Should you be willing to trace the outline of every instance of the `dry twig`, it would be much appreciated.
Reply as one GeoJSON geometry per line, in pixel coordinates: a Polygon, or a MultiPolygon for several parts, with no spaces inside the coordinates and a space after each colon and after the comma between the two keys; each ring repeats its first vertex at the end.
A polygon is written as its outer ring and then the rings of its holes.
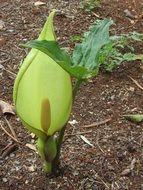
{"type": "Polygon", "coordinates": [[[111,189],[110,188],[106,182],[96,173],[96,177],[102,182],[107,189],[111,189]]]}
{"type": "Polygon", "coordinates": [[[97,133],[96,144],[102,153],[105,154],[104,150],[100,147],[99,142],[99,131],[97,131],[97,133]]]}
{"type": "Polygon", "coordinates": [[[94,127],[108,123],[111,119],[112,118],[109,118],[102,121],[96,122],[95,122],[91,124],[83,126],[85,128],[89,128],[94,127]]]}
{"type": "Polygon", "coordinates": [[[130,79],[142,90],[143,90],[143,88],[136,80],[129,76],[130,79]]]}
{"type": "Polygon", "coordinates": [[[0,64],[2,64],[9,61],[10,59],[11,58],[7,58],[4,60],[0,61],[0,64]]]}
{"type": "Polygon", "coordinates": [[[8,132],[7,131],[1,124],[1,129],[12,139],[16,142],[21,144],[21,142],[19,141],[8,132]]]}
{"type": "Polygon", "coordinates": [[[5,71],[11,74],[14,79],[16,78],[16,74],[13,72],[9,70],[4,68],[5,71]]]}
{"type": "Polygon", "coordinates": [[[11,132],[15,139],[17,139],[18,142],[18,138],[13,128],[9,122],[6,118],[5,116],[4,118],[11,132]]]}
{"type": "Polygon", "coordinates": [[[69,134],[65,134],[65,137],[69,136],[73,136],[85,134],[92,133],[94,131],[89,130],[91,131],[82,132],[69,134]]]}
{"type": "Polygon", "coordinates": [[[15,151],[16,147],[16,145],[14,144],[9,144],[11,145],[7,146],[6,147],[2,154],[2,158],[4,158],[10,154],[14,151],[15,151]]]}

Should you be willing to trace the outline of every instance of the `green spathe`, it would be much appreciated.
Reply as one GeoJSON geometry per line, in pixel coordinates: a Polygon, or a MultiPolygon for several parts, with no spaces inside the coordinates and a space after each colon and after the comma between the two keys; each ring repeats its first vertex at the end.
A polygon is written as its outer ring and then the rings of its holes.
{"type": "MultiPolygon", "coordinates": [[[[72,91],[71,80],[69,74],[58,65],[55,61],[45,54],[33,48],[29,53],[21,67],[15,81],[14,88],[13,96],[16,109],[17,113],[23,122],[25,126],[39,137],[42,138],[46,138],[47,135],[50,136],[61,129],[67,121],[69,117],[71,109],[72,103],[72,91]]],[[[40,35],[38,39],[41,40],[48,40],[55,41],[55,37],[53,29],[53,24],[54,10],[49,16],[40,35]]]]}
{"type": "Polygon", "coordinates": [[[99,58],[99,53],[102,47],[110,41],[109,36],[109,27],[112,23],[113,22],[107,19],[105,19],[96,24],[95,24],[88,34],[85,37],[82,43],[76,45],[73,53],[72,60],[71,57],[66,52],[61,49],[60,48],[57,42],[53,41],[41,40],[34,40],[30,41],[25,44],[22,45],[25,47],[34,48],[39,50],[51,57],[54,61],[58,64],[72,76],[78,79],[79,80],[83,80],[97,75],[99,70],[100,65],[99,58]]]}

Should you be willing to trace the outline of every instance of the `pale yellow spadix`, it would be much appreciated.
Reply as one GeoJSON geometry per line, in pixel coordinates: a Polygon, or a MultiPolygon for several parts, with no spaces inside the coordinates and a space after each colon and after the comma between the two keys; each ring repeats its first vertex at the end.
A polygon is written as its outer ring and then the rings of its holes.
{"type": "MultiPolygon", "coordinates": [[[[13,94],[14,102],[16,109],[16,111],[25,126],[39,137],[42,138],[46,135],[50,136],[61,129],[67,121],[69,117],[71,109],[72,103],[72,91],[71,80],[69,74],[64,70],[54,61],[48,56],[40,51],[36,50],[37,49],[32,49],[27,56],[24,61],[20,69],[15,81],[13,94]]],[[[38,39],[43,40],[55,41],[55,36],[53,28],[53,19],[55,12],[53,11],[49,16],[40,35],[38,39]]]]}

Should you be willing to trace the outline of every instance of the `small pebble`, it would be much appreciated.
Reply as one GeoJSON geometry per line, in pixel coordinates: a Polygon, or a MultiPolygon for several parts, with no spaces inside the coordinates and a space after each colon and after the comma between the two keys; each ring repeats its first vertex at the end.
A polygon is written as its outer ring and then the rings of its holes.
{"type": "Polygon", "coordinates": [[[76,120],[72,120],[72,121],[67,122],[72,125],[74,125],[78,123],[76,120]]]}
{"type": "Polygon", "coordinates": [[[6,182],[8,181],[7,178],[2,178],[3,182],[7,183],[6,182]]]}
{"type": "Polygon", "coordinates": [[[28,170],[31,172],[34,172],[35,170],[34,166],[32,164],[29,168],[28,166],[28,170]]]}
{"type": "Polygon", "coordinates": [[[0,46],[3,46],[5,44],[6,40],[4,37],[0,37],[0,46]]]}
{"type": "Polygon", "coordinates": [[[28,184],[30,182],[27,180],[26,179],[25,184],[28,184]]]}
{"type": "Polygon", "coordinates": [[[15,155],[16,154],[12,153],[10,154],[10,158],[13,158],[15,155]]]}
{"type": "Polygon", "coordinates": [[[18,166],[14,169],[17,171],[18,171],[23,167],[19,166],[18,166]]]}
{"type": "Polygon", "coordinates": [[[134,87],[130,87],[129,90],[129,91],[134,92],[135,90],[135,88],[134,87]]]}
{"type": "Polygon", "coordinates": [[[24,43],[25,42],[29,40],[26,38],[23,39],[24,43]]]}
{"type": "Polygon", "coordinates": [[[0,29],[1,31],[4,27],[5,23],[1,20],[0,21],[0,29]]]}
{"type": "Polygon", "coordinates": [[[4,67],[1,63],[0,65],[0,69],[3,69],[4,67]]]}
{"type": "Polygon", "coordinates": [[[115,99],[115,95],[113,95],[110,97],[112,101],[115,99]]]}
{"type": "Polygon", "coordinates": [[[78,176],[79,174],[79,172],[78,171],[74,171],[73,174],[74,176],[78,176]]]}
{"type": "Polygon", "coordinates": [[[20,119],[18,118],[15,119],[18,121],[20,121],[20,119]]]}
{"type": "Polygon", "coordinates": [[[31,143],[34,144],[35,142],[34,138],[33,140],[32,138],[31,143]]]}
{"type": "Polygon", "coordinates": [[[14,29],[8,29],[10,30],[6,30],[11,33],[14,32],[14,29]]]}
{"type": "Polygon", "coordinates": [[[20,162],[16,160],[16,161],[13,162],[17,165],[21,164],[20,163],[20,162]]]}
{"type": "Polygon", "coordinates": [[[133,15],[132,14],[127,8],[125,11],[124,9],[125,16],[129,18],[134,19],[136,17],[133,15]]]}

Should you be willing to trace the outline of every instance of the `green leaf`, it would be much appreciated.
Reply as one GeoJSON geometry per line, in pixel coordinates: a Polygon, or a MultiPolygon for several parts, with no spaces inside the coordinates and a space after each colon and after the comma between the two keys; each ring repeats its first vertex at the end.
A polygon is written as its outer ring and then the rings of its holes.
{"type": "Polygon", "coordinates": [[[76,43],[78,42],[79,43],[80,41],[81,43],[83,39],[84,38],[79,35],[75,35],[70,38],[71,42],[75,42],[73,43],[77,42],[76,43]]]}
{"type": "Polygon", "coordinates": [[[137,59],[139,59],[139,57],[138,57],[133,53],[129,52],[131,53],[125,53],[123,56],[123,60],[128,61],[133,61],[137,59]]]}
{"type": "Polygon", "coordinates": [[[41,51],[51,57],[52,59],[60,64],[60,66],[64,65],[64,63],[66,63],[64,67],[68,67],[68,65],[71,65],[71,60],[69,55],[63,50],[61,50],[57,42],[55,41],[38,40],[33,40],[26,43],[27,44],[22,44],[22,46],[31,48],[35,48],[41,51]]]}
{"type": "Polygon", "coordinates": [[[112,23],[113,22],[107,19],[104,19],[97,24],[93,26],[91,30],[85,38],[81,44],[77,44],[75,47],[73,54],[72,61],[74,65],[79,65],[84,67],[92,71],[98,69],[99,65],[99,52],[103,46],[109,42],[109,27],[112,23]]]}
{"type": "Polygon", "coordinates": [[[76,45],[75,50],[74,49],[72,60],[70,57],[65,51],[61,50],[61,49],[56,41],[37,40],[31,41],[23,45],[24,47],[35,48],[41,51],[46,54],[50,57],[65,70],[72,76],[79,79],[84,79],[89,78],[98,74],[100,64],[99,63],[99,52],[102,47],[103,46],[107,43],[109,42],[109,26],[110,26],[112,22],[108,19],[104,19],[104,20],[93,26],[90,32],[86,36],[81,44],[76,45]]]}
{"type": "Polygon", "coordinates": [[[138,123],[143,121],[143,114],[132,114],[128,115],[124,115],[124,117],[128,120],[133,122],[138,123]]]}
{"type": "Polygon", "coordinates": [[[135,41],[142,41],[143,39],[143,33],[139,33],[135,31],[131,33],[130,32],[130,37],[135,41]]]}
{"type": "Polygon", "coordinates": [[[22,46],[31,48],[35,48],[41,51],[50,57],[65,70],[69,73],[74,77],[79,78],[79,79],[88,74],[89,74],[86,68],[79,66],[72,66],[71,58],[70,57],[65,51],[61,49],[56,41],[37,40],[33,40],[26,43],[27,44],[22,44],[22,46]]]}

